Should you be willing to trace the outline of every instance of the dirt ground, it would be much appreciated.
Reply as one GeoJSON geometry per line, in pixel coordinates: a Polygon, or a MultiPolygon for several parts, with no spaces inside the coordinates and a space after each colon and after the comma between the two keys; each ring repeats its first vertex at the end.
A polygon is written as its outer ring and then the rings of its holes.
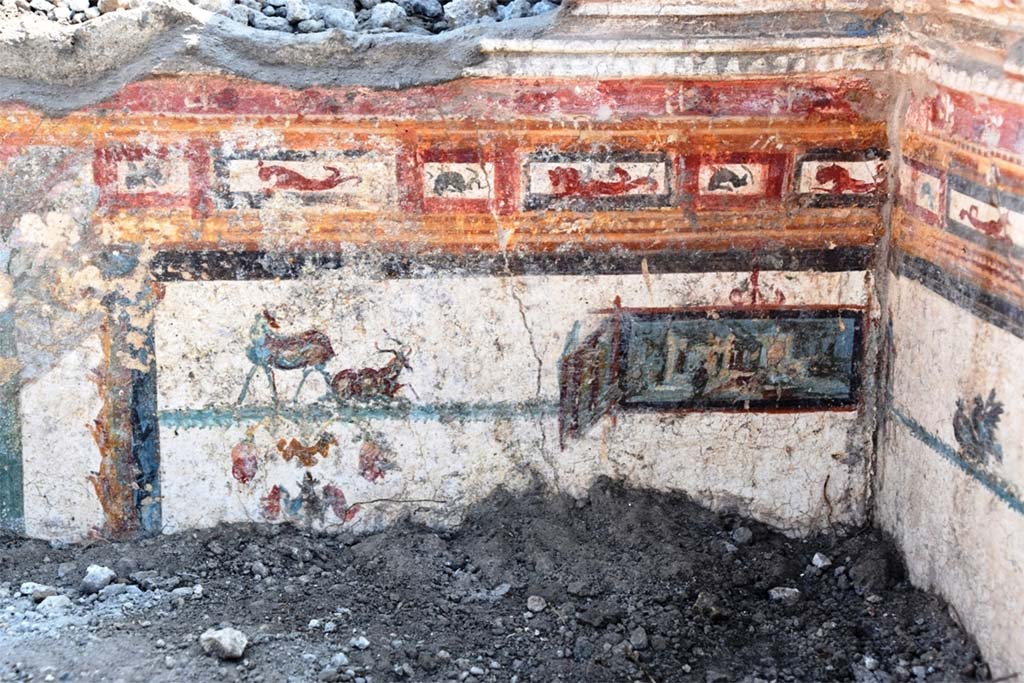
{"type": "Polygon", "coordinates": [[[938,597],[910,588],[892,544],[873,530],[794,541],[739,516],[713,514],[680,496],[635,490],[602,480],[581,500],[539,491],[523,495],[498,492],[472,510],[461,528],[440,532],[406,522],[374,536],[325,535],[290,526],[238,525],[126,543],[62,547],[36,541],[4,539],[0,546],[0,680],[69,681],[439,681],[591,682],[920,681],[982,680],[989,676],[976,647],[938,597]],[[203,653],[197,638],[207,628],[231,625],[250,638],[242,660],[226,661],[203,653]],[[115,569],[119,578],[97,595],[82,596],[78,585],[92,563],[115,569]],[[52,592],[69,596],[72,604],[47,610],[34,602],[52,592]],[[23,581],[52,587],[29,587],[22,596],[23,581]]]}

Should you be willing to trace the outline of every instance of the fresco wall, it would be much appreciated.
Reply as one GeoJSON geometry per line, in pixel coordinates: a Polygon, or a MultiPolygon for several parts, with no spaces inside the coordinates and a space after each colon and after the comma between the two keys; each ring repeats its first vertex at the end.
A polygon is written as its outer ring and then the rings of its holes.
{"type": "Polygon", "coordinates": [[[1020,627],[1021,589],[1024,585],[1024,498],[1024,417],[1021,412],[1024,383],[1019,369],[1024,361],[1024,281],[1021,276],[1024,253],[1024,159],[1021,155],[1024,89],[1006,73],[1013,69],[1013,55],[1005,47],[1016,39],[956,19],[960,13],[1008,13],[1022,19],[1013,3],[952,3],[942,32],[927,33],[919,49],[901,56],[901,68],[907,76],[907,93],[897,112],[901,123],[894,143],[899,191],[893,211],[887,319],[887,402],[876,482],[878,522],[893,534],[903,548],[914,583],[940,591],[952,604],[957,616],[977,636],[996,678],[1024,670],[1024,629],[1020,627]],[[1004,60],[982,65],[949,45],[952,36],[1004,60]]]}
{"type": "Polygon", "coordinates": [[[0,527],[44,538],[125,538],[229,521],[277,521],[366,531],[403,515],[445,524],[496,486],[548,485],[578,493],[599,473],[647,486],[684,490],[705,504],[749,514],[797,534],[872,520],[896,536],[916,583],[940,591],[979,641],[996,677],[1024,670],[1020,596],[1024,584],[1020,361],[1024,359],[1023,16],[1016,2],[989,0],[867,2],[774,0],[752,15],[735,3],[566,1],[551,17],[430,38],[375,36],[363,41],[336,31],[279,45],[204,10],[158,2],[153,11],[122,11],[97,24],[65,28],[70,44],[39,34],[0,35],[0,527]]]}
{"type": "Polygon", "coordinates": [[[298,90],[217,76],[159,77],[131,83],[105,101],[56,118],[22,105],[7,105],[2,151],[5,204],[5,353],[11,368],[5,388],[18,405],[4,421],[4,523],[42,537],[129,536],[247,519],[372,528],[404,513],[444,523],[498,485],[520,487],[541,481],[578,493],[599,473],[688,492],[711,506],[741,510],[796,533],[864,520],[872,423],[873,331],[878,326],[871,252],[881,232],[888,163],[884,99],[868,77],[824,75],[770,80],[470,79],[391,92],[352,87],[298,90]]]}

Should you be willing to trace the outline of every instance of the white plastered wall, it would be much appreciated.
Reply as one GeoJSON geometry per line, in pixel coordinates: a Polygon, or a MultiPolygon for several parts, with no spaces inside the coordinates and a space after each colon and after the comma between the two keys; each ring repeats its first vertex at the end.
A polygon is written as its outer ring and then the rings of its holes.
{"type": "Polygon", "coordinates": [[[99,336],[91,336],[78,346],[67,352],[52,369],[23,386],[21,395],[24,483],[25,533],[33,537],[79,541],[92,530],[103,528],[104,517],[89,476],[99,469],[100,454],[90,429],[102,405],[94,377],[103,360],[99,336]]]}
{"type": "MultiPolygon", "coordinates": [[[[295,494],[306,469],[280,458],[276,440],[297,438],[306,445],[328,431],[339,443],[309,471],[319,482],[342,487],[349,502],[382,498],[444,500],[444,504],[368,505],[352,524],[365,527],[381,524],[403,511],[421,508],[430,519],[455,520],[461,508],[501,486],[527,486],[535,472],[558,488],[579,494],[598,474],[613,474],[634,484],[685,491],[711,507],[736,509],[797,534],[864,519],[866,453],[850,454],[871,439],[859,412],[658,414],[620,412],[615,423],[607,417],[581,439],[558,446],[558,361],[574,323],[580,320],[582,335],[592,330],[618,295],[624,307],[729,305],[729,295],[750,273],[579,276],[461,277],[446,275],[420,279],[373,280],[346,271],[289,281],[169,283],[156,317],[163,515],[166,530],[261,518],[261,499],[274,484],[295,494]],[[323,378],[311,374],[296,404],[290,404],[300,373],[278,371],[278,386],[285,409],[276,417],[260,411],[271,404],[268,381],[258,372],[244,404],[257,412],[241,421],[225,418],[251,365],[245,356],[250,327],[264,307],[273,311],[286,333],[315,328],[329,335],[336,354],[327,371],[381,365],[389,356],[374,352],[374,342],[387,346],[384,330],[412,347],[411,369],[401,375],[412,416],[382,414],[353,420],[317,412],[315,403],[325,390],[323,378]],[[395,468],[375,483],[358,476],[358,451],[366,432],[378,434],[387,445],[395,468]],[[261,456],[258,475],[244,485],[231,476],[233,447],[245,438],[248,429],[261,456]],[[421,413],[450,405],[466,405],[464,413],[443,418],[421,413]]],[[[869,290],[867,273],[790,273],[762,272],[761,287],[784,290],[788,304],[866,305],[869,290]]]]}
{"type": "Polygon", "coordinates": [[[878,465],[876,516],[881,527],[892,534],[903,551],[913,583],[938,592],[949,601],[966,628],[975,636],[996,677],[1024,670],[1024,621],[1024,513],[941,452],[959,449],[952,427],[957,398],[987,397],[992,388],[1005,407],[996,432],[1003,451],[1002,462],[994,461],[980,474],[1020,497],[1024,482],[1024,341],[958,307],[918,282],[893,276],[890,282],[891,315],[895,345],[892,405],[878,465]],[[926,432],[937,440],[931,447],[922,436],[926,432]],[[915,432],[908,420],[925,431],[915,432]]]}

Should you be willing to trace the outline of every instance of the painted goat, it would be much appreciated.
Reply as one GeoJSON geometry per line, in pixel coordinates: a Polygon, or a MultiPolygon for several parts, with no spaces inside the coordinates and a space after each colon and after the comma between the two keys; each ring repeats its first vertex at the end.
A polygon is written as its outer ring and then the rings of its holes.
{"type": "Polygon", "coordinates": [[[292,335],[284,335],[276,332],[280,326],[272,314],[264,308],[250,329],[250,345],[245,352],[252,365],[236,404],[241,404],[245,399],[252,379],[257,370],[262,369],[269,380],[275,405],[278,399],[274,370],[302,370],[303,375],[293,398],[297,398],[309,374],[315,370],[319,372],[330,386],[331,378],[324,366],[335,354],[329,339],[324,333],[313,329],[292,335]]]}
{"type": "Polygon", "coordinates": [[[408,362],[410,349],[394,338],[387,337],[398,345],[398,349],[381,348],[375,344],[378,353],[393,353],[393,358],[380,368],[344,369],[337,373],[331,382],[332,389],[337,398],[342,400],[357,399],[392,399],[404,385],[397,381],[402,371],[412,369],[408,362]]]}

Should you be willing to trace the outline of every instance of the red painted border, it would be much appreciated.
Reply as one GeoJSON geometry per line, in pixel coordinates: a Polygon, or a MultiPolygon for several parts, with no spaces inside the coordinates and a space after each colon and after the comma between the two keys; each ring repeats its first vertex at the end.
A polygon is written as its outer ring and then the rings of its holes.
{"type": "Polygon", "coordinates": [[[99,209],[184,208],[192,208],[193,213],[201,215],[209,209],[208,188],[210,168],[209,157],[205,145],[195,141],[188,141],[182,149],[166,146],[154,147],[120,144],[97,148],[94,155],[93,166],[94,180],[100,191],[99,209]],[[117,188],[117,164],[121,161],[140,161],[148,157],[166,160],[179,150],[188,168],[188,188],[181,194],[158,192],[124,193],[117,188]]]}
{"type": "Polygon", "coordinates": [[[741,79],[725,81],[690,79],[617,79],[613,80],[484,78],[462,79],[448,83],[386,92],[366,87],[312,88],[297,90],[229,77],[189,75],[160,77],[129,84],[122,91],[92,108],[97,111],[173,114],[287,115],[401,119],[449,119],[453,115],[478,120],[499,121],[525,117],[561,120],[583,117],[603,122],[610,109],[619,121],[684,116],[801,118],[853,121],[863,120],[864,103],[876,92],[868,80],[852,77],[741,79]]]}

